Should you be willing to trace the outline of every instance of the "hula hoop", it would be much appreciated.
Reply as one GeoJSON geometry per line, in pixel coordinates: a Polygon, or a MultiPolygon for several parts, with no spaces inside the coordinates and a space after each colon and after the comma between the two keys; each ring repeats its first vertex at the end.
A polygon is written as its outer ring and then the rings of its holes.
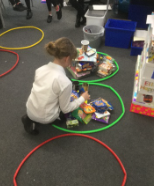
{"type": "MultiPolygon", "coordinates": [[[[116,66],[116,68],[117,68],[115,72],[108,76],[101,79],[93,80],[88,81],[87,79],[87,81],[74,79],[70,79],[73,81],[76,81],[84,83],[84,82],[91,83],[102,81],[103,81],[112,77],[119,71],[119,67],[116,61],[114,59],[114,62],[116,66]]],[[[97,52],[99,54],[106,55],[104,56],[109,56],[109,55],[105,53],[97,52]]]]}
{"type": "Polygon", "coordinates": [[[42,41],[44,37],[44,33],[40,28],[33,26],[25,26],[21,27],[16,27],[8,30],[0,34],[0,37],[9,32],[13,30],[21,29],[30,28],[36,29],[40,31],[42,34],[41,39],[35,43],[29,46],[15,48],[7,47],[0,46],[0,48],[5,49],[14,50],[18,50],[27,49],[32,47],[36,45],[42,41]]]}
{"type": "Polygon", "coordinates": [[[91,85],[102,86],[108,88],[114,92],[120,101],[122,109],[122,113],[121,114],[118,118],[119,119],[117,119],[113,122],[107,126],[97,129],[85,131],[78,131],[66,129],[53,124],[52,126],[60,130],[65,132],[76,133],[83,133],[81,134],[93,133],[105,130],[111,127],[117,123],[123,116],[125,112],[125,109],[124,104],[119,94],[110,86],[104,84],[94,83],[88,83],[91,85]]]}
{"type": "Polygon", "coordinates": [[[121,186],[124,186],[126,182],[127,176],[126,170],[125,169],[121,161],[114,151],[104,143],[101,141],[93,137],[87,135],[79,134],[64,134],[62,135],[56,136],[45,141],[36,147],[28,154],[27,155],[22,161],[18,167],[14,175],[13,180],[14,186],[17,186],[16,178],[21,168],[27,159],[37,150],[41,147],[49,142],[59,138],[71,136],[78,136],[88,138],[95,141],[103,146],[115,157],[119,164],[124,174],[124,176],[121,186]]]}
{"type": "Polygon", "coordinates": [[[7,74],[13,70],[17,65],[19,61],[19,55],[17,53],[13,52],[14,51],[0,49],[0,51],[7,52],[14,54],[18,57],[17,58],[16,62],[13,67],[4,73],[0,74],[0,78],[1,77],[7,74]]]}

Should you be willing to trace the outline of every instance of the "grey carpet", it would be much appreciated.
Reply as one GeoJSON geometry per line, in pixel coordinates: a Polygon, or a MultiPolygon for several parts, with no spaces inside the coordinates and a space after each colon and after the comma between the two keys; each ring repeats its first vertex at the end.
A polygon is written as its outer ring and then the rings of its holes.
{"type": "MultiPolygon", "coordinates": [[[[13,185],[13,176],[19,164],[26,155],[36,146],[42,142],[50,138],[64,133],[50,126],[41,126],[39,136],[31,136],[25,133],[20,118],[26,113],[25,104],[31,89],[35,71],[39,67],[49,62],[52,58],[45,53],[44,45],[51,40],[56,40],[57,38],[65,36],[71,39],[77,47],[80,47],[80,42],[83,38],[82,28],[75,29],[74,24],[76,12],[72,7],[65,7],[63,10],[63,18],[59,22],[56,18],[55,12],[53,12],[53,21],[50,25],[46,23],[47,13],[47,9],[45,4],[41,4],[40,1],[34,2],[33,13],[33,17],[30,21],[25,19],[26,12],[20,13],[13,11],[6,0],[6,13],[4,17],[6,24],[6,28],[0,30],[1,33],[6,30],[14,27],[32,25],[40,28],[44,31],[45,36],[42,42],[36,46],[30,49],[15,51],[20,55],[20,60],[18,65],[12,72],[0,79],[0,180],[0,186],[9,186],[13,185]]],[[[68,138],[58,139],[49,143],[41,148],[31,156],[22,168],[17,178],[17,182],[19,186],[52,186],[102,186],[120,186],[123,179],[123,174],[119,165],[113,156],[102,146],[91,140],[79,137],[66,137],[68,138]]],[[[102,141],[115,151],[123,163],[128,175],[126,186],[152,186],[154,182],[153,174],[154,170],[153,156],[154,150],[153,139],[154,141],[154,123],[152,118],[132,113],[129,111],[132,97],[134,74],[135,71],[136,57],[130,57],[130,49],[123,49],[106,47],[103,42],[98,51],[106,53],[112,56],[118,62],[120,69],[117,75],[101,83],[112,86],[121,96],[124,102],[126,111],[124,117],[114,126],[107,130],[96,133],[88,134],[102,141]]],[[[41,36],[40,31],[29,29],[12,31],[0,38],[0,46],[18,47],[30,45],[38,41],[41,36]]],[[[121,112],[120,102],[113,92],[107,88],[95,86],[90,86],[90,91],[92,99],[97,98],[101,96],[110,101],[113,105],[115,109],[111,116],[110,123],[117,119],[121,112]]],[[[8,53],[0,52],[0,74],[8,69],[15,63],[16,57],[8,53]]],[[[104,127],[105,125],[92,121],[87,125],[80,125],[79,130],[90,130],[104,127]]],[[[126,19],[126,15],[121,15],[115,16],[111,11],[107,16],[126,19]]],[[[96,76],[85,78],[88,80],[99,78],[96,76]]],[[[60,126],[65,127],[64,123],[60,126]]]]}

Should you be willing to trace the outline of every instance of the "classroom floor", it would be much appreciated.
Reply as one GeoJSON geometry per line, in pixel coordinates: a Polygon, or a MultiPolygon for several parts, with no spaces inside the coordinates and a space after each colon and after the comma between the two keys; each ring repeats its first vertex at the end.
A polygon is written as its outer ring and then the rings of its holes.
{"type": "MultiPolygon", "coordinates": [[[[4,18],[6,25],[6,29],[0,29],[0,33],[12,28],[20,26],[34,26],[38,27],[44,31],[45,36],[42,42],[35,46],[29,49],[14,51],[19,54],[20,58],[19,63],[13,71],[0,79],[0,85],[1,89],[0,94],[0,186],[9,186],[13,185],[13,176],[20,163],[27,154],[35,147],[44,141],[55,136],[66,133],[51,126],[41,126],[39,136],[32,136],[26,133],[21,122],[21,118],[26,112],[25,104],[31,89],[36,69],[52,60],[52,58],[45,52],[44,47],[47,42],[62,37],[67,37],[72,40],[76,47],[81,47],[80,43],[83,38],[83,34],[82,27],[76,29],[74,26],[76,11],[71,7],[64,7],[62,20],[58,21],[53,10],[53,21],[50,25],[46,21],[48,13],[47,12],[46,4],[41,4],[40,1],[34,2],[33,13],[33,17],[30,21],[25,19],[26,12],[19,13],[13,11],[11,6],[5,1],[6,11],[4,14],[4,18]]],[[[39,149],[27,160],[21,169],[17,178],[18,186],[78,186],[120,186],[123,179],[123,173],[118,163],[111,153],[104,147],[92,140],[76,136],[70,136],[50,142],[39,149]]],[[[96,50],[108,54],[116,60],[120,68],[119,72],[114,77],[99,83],[108,85],[114,88],[120,94],[125,106],[125,113],[122,119],[112,127],[106,130],[95,133],[87,134],[100,140],[109,146],[120,158],[127,172],[127,186],[152,186],[154,182],[153,171],[154,173],[154,160],[153,162],[154,147],[153,143],[154,137],[154,122],[153,118],[132,113],[129,111],[131,103],[133,88],[136,59],[135,57],[130,56],[130,49],[125,49],[106,47],[103,40],[102,45],[96,50]]],[[[32,29],[22,29],[10,32],[0,38],[0,46],[13,47],[20,47],[30,45],[40,40],[41,34],[38,30],[32,29]]],[[[94,85],[90,85],[90,90],[91,98],[94,99],[101,96],[113,104],[114,110],[111,116],[110,123],[114,122],[120,115],[122,111],[121,105],[117,96],[108,88],[94,85]]],[[[0,74],[12,67],[16,60],[16,56],[12,54],[0,51],[0,74]]],[[[74,130],[83,131],[98,129],[107,125],[92,121],[87,125],[82,125],[74,130]]],[[[115,16],[112,11],[108,13],[107,18],[114,17],[124,19],[128,16],[119,14],[115,16]]],[[[87,80],[98,79],[97,75],[84,79],[87,80]]],[[[66,128],[65,123],[61,123],[61,127],[66,128]]],[[[67,74],[71,77],[68,71],[67,74]]]]}

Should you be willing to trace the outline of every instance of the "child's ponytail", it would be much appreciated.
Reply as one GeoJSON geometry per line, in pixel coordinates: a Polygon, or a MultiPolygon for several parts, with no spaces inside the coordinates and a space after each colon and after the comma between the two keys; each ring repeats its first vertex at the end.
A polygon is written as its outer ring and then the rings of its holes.
{"type": "Polygon", "coordinates": [[[56,58],[62,59],[61,58],[70,56],[73,60],[74,59],[77,57],[77,52],[76,48],[72,42],[67,38],[63,37],[64,38],[57,39],[56,41],[52,41],[45,45],[45,48],[46,50],[50,55],[55,57],[56,58]]]}
{"type": "Polygon", "coordinates": [[[58,48],[56,46],[54,42],[49,42],[49,43],[45,45],[46,51],[52,56],[56,57],[58,52],[58,48]]]}

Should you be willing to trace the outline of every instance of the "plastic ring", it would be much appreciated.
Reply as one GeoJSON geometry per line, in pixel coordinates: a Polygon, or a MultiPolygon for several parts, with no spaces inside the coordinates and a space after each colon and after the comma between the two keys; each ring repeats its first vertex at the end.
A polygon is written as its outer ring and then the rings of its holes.
{"type": "Polygon", "coordinates": [[[105,130],[111,127],[117,123],[123,116],[125,112],[124,104],[119,94],[110,86],[104,84],[94,83],[88,83],[91,85],[102,86],[108,88],[114,92],[120,101],[122,109],[122,113],[120,115],[117,120],[116,120],[110,124],[104,127],[98,129],[83,131],[78,131],[66,129],[53,124],[52,126],[60,130],[65,132],[76,133],[83,133],[81,134],[93,133],[105,130]]]}
{"type": "Polygon", "coordinates": [[[104,143],[101,141],[93,137],[87,135],[79,134],[65,134],[57,136],[56,136],[45,141],[36,147],[28,154],[27,155],[22,161],[18,167],[14,175],[13,180],[14,186],[17,186],[16,178],[21,168],[27,159],[37,150],[41,147],[49,142],[54,140],[60,138],[71,136],[78,136],[87,138],[92,140],[100,144],[106,148],[115,158],[118,162],[124,174],[123,180],[121,186],[125,186],[127,177],[127,174],[125,169],[121,161],[114,151],[104,143]]]}
{"type": "Polygon", "coordinates": [[[21,29],[30,28],[36,29],[40,31],[42,34],[41,39],[35,43],[29,46],[15,48],[7,47],[0,46],[0,48],[5,49],[14,50],[18,50],[27,49],[32,47],[36,45],[42,41],[44,37],[44,32],[40,29],[38,27],[32,26],[24,26],[22,27],[16,27],[8,30],[0,34],[0,37],[9,32],[13,30],[21,29]]]}
{"type": "Polygon", "coordinates": [[[0,51],[4,52],[8,52],[16,55],[17,57],[16,63],[15,63],[13,67],[4,73],[2,74],[0,74],[0,78],[1,77],[5,75],[12,71],[17,65],[19,61],[19,55],[17,53],[13,52],[14,51],[0,49],[0,51]]]}
{"type": "MultiPolygon", "coordinates": [[[[82,80],[72,79],[70,80],[75,81],[82,82],[83,83],[84,82],[91,83],[103,81],[112,77],[119,71],[119,67],[116,61],[114,59],[114,62],[117,68],[115,72],[108,76],[100,79],[87,81],[82,80]]],[[[97,52],[99,54],[106,55],[104,56],[109,56],[109,55],[105,53],[97,52]]]]}

